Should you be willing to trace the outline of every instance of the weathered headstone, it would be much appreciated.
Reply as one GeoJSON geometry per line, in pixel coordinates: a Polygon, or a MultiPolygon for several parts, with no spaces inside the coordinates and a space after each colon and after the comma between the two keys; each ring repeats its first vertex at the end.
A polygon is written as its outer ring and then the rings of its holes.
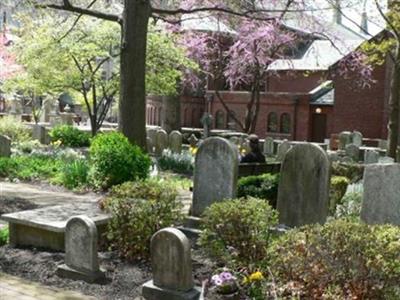
{"type": "Polygon", "coordinates": [[[363,136],[361,132],[357,131],[353,131],[352,135],[351,136],[352,144],[354,144],[359,147],[361,147],[363,142],[363,136]]]}
{"type": "Polygon", "coordinates": [[[378,163],[380,155],[379,156],[379,152],[372,150],[366,150],[364,153],[364,163],[367,164],[371,164],[378,163]]]}
{"type": "Polygon", "coordinates": [[[351,158],[354,162],[358,162],[360,159],[360,149],[357,145],[353,144],[348,144],[350,145],[346,145],[345,152],[346,150],[346,155],[351,158]]]}
{"type": "Polygon", "coordinates": [[[65,234],[65,264],[58,267],[57,272],[58,276],[79,280],[83,280],[90,283],[101,281],[105,279],[105,273],[99,266],[97,248],[97,229],[95,224],[88,216],[83,215],[79,216],[71,217],[67,222],[65,234]]]}
{"type": "Polygon", "coordinates": [[[197,137],[193,134],[192,133],[188,139],[188,141],[191,147],[197,147],[198,141],[197,137]]]}
{"type": "Polygon", "coordinates": [[[383,157],[379,157],[378,163],[383,164],[391,164],[395,162],[395,160],[391,157],[385,156],[383,157]]]}
{"type": "Polygon", "coordinates": [[[198,300],[202,289],[194,285],[192,271],[191,248],[188,238],[180,231],[174,228],[165,228],[154,234],[151,240],[151,259],[153,275],[153,279],[143,285],[142,291],[143,297],[147,300],[167,300],[171,299],[176,300],[198,300]]]}
{"type": "Polygon", "coordinates": [[[0,157],[10,157],[11,153],[11,139],[8,137],[4,135],[0,135],[0,157]]]}
{"type": "Polygon", "coordinates": [[[147,130],[146,132],[147,134],[147,138],[148,136],[151,140],[152,138],[153,143],[155,143],[157,135],[157,130],[153,128],[151,128],[147,130]]]}
{"type": "Polygon", "coordinates": [[[154,152],[154,148],[155,144],[151,138],[150,137],[146,137],[146,141],[147,151],[150,155],[151,154],[154,152]]]}
{"type": "Polygon", "coordinates": [[[192,214],[197,217],[201,216],[205,208],[209,206],[213,203],[220,200],[235,198],[237,186],[238,166],[238,153],[236,148],[232,143],[225,139],[218,137],[212,137],[205,140],[200,146],[196,155],[194,176],[193,205],[192,214]]]}
{"type": "Polygon", "coordinates": [[[273,156],[274,154],[274,142],[273,138],[269,137],[266,137],[264,143],[264,147],[263,151],[266,156],[273,156]]]}
{"type": "Polygon", "coordinates": [[[328,157],[325,151],[316,145],[310,144],[299,144],[289,150],[284,159],[281,167],[277,207],[279,213],[280,223],[284,224],[291,227],[317,223],[325,223],[328,212],[329,198],[330,165],[328,157]]]}
{"type": "Polygon", "coordinates": [[[49,144],[50,142],[50,136],[48,135],[48,131],[45,126],[40,125],[38,124],[34,124],[32,128],[32,138],[39,141],[42,144],[49,144]]]}
{"type": "Polygon", "coordinates": [[[179,153],[179,155],[182,151],[182,134],[178,131],[172,131],[169,136],[169,146],[170,150],[174,153],[179,153]]]}
{"type": "Polygon", "coordinates": [[[161,156],[164,150],[168,148],[168,135],[166,131],[161,129],[157,131],[156,140],[155,154],[158,156],[161,156]]]}
{"type": "Polygon", "coordinates": [[[387,164],[383,165],[377,164],[366,166],[364,173],[363,190],[363,200],[361,214],[361,219],[368,224],[392,224],[400,226],[400,186],[399,182],[400,174],[400,164],[387,164]]]}
{"type": "Polygon", "coordinates": [[[344,131],[339,134],[339,140],[338,149],[341,150],[345,150],[347,145],[351,143],[352,137],[352,133],[347,131],[344,131]]]}
{"type": "Polygon", "coordinates": [[[334,162],[339,161],[339,154],[335,151],[329,151],[327,152],[329,160],[331,163],[334,162]]]}
{"type": "Polygon", "coordinates": [[[290,144],[287,140],[285,140],[280,144],[278,145],[277,154],[277,160],[282,162],[287,152],[291,149],[291,145],[290,144]]]}
{"type": "Polygon", "coordinates": [[[382,149],[387,150],[388,144],[387,140],[382,140],[381,138],[378,142],[378,148],[382,149]]]}

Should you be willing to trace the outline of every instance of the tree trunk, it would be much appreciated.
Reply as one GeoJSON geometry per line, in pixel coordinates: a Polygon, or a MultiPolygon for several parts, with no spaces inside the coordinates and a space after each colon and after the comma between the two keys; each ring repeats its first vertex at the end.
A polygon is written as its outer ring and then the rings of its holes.
{"type": "Polygon", "coordinates": [[[145,123],[146,107],[145,76],[146,54],[147,35],[148,25],[151,9],[149,0],[124,0],[125,7],[123,17],[122,40],[121,65],[121,85],[119,107],[119,129],[131,142],[136,144],[145,149],[146,141],[146,121],[145,123]]]}
{"type": "Polygon", "coordinates": [[[391,84],[391,88],[389,102],[390,113],[389,117],[388,132],[388,146],[387,155],[393,158],[396,158],[396,153],[398,144],[399,128],[399,112],[400,92],[399,88],[400,84],[400,46],[399,41],[396,47],[393,64],[394,64],[392,74],[391,84]]]}

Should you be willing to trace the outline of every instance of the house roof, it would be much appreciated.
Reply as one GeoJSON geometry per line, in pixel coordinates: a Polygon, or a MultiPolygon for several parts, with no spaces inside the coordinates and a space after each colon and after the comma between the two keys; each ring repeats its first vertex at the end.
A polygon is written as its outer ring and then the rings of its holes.
{"type": "Polygon", "coordinates": [[[181,29],[185,31],[194,31],[215,32],[220,32],[232,34],[236,34],[236,31],[231,28],[216,18],[212,16],[208,13],[199,13],[195,14],[186,14],[182,16],[181,21],[181,29]]]}
{"type": "Polygon", "coordinates": [[[310,104],[313,105],[333,105],[334,103],[334,88],[332,84],[332,81],[325,81],[320,85],[311,91],[310,90],[311,97],[310,104]]]}

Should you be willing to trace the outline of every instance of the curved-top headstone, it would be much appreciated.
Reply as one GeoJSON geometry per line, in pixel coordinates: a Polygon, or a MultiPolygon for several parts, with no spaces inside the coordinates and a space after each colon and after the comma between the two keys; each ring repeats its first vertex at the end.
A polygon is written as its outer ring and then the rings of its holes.
{"type": "Polygon", "coordinates": [[[151,257],[153,277],[153,281],[154,285],[160,287],[172,290],[183,291],[187,291],[193,288],[194,284],[192,272],[191,247],[188,238],[180,230],[173,228],[165,228],[154,234],[151,240],[151,257]]]}
{"type": "Polygon", "coordinates": [[[265,155],[269,156],[273,156],[274,154],[274,142],[273,138],[269,137],[266,137],[264,143],[264,147],[263,151],[265,155]]]}
{"type": "Polygon", "coordinates": [[[284,160],[285,156],[289,150],[290,150],[292,146],[290,144],[287,140],[284,140],[283,142],[278,145],[277,152],[277,159],[278,161],[282,161],[284,160]]]}
{"type": "Polygon", "coordinates": [[[328,214],[329,196],[330,165],[328,157],[325,151],[319,146],[312,144],[298,144],[288,151],[283,162],[281,167],[277,207],[279,214],[280,223],[293,227],[309,224],[318,223],[324,223],[328,214]]]}
{"type": "Polygon", "coordinates": [[[182,151],[182,134],[178,131],[172,131],[169,136],[169,146],[170,150],[174,153],[179,153],[179,155],[182,151]]]}
{"type": "Polygon", "coordinates": [[[359,147],[361,147],[363,142],[363,136],[361,132],[357,131],[353,131],[353,132],[351,136],[352,143],[359,147]]]}
{"type": "Polygon", "coordinates": [[[226,199],[231,199],[236,197],[238,170],[238,152],[235,146],[228,140],[218,137],[212,137],[205,140],[200,146],[196,155],[195,163],[194,176],[193,201],[192,215],[200,217],[206,208],[216,201],[220,201],[226,199]]]}
{"type": "Polygon", "coordinates": [[[161,129],[162,130],[158,130],[156,136],[156,149],[155,151],[156,155],[161,156],[163,152],[163,150],[168,148],[168,135],[166,131],[161,129]]]}
{"type": "Polygon", "coordinates": [[[357,145],[353,144],[350,144],[346,146],[345,151],[347,156],[351,158],[354,162],[358,162],[360,159],[360,149],[357,145]]]}
{"type": "Polygon", "coordinates": [[[352,133],[348,131],[344,131],[339,134],[339,140],[338,149],[341,150],[345,150],[346,146],[347,145],[351,143],[352,139],[352,133]]]}

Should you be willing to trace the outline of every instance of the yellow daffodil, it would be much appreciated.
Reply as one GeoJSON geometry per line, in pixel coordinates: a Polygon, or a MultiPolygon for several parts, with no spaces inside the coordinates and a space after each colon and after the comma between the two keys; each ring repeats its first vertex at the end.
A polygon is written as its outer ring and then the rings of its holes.
{"type": "Polygon", "coordinates": [[[259,281],[263,280],[264,278],[263,274],[259,271],[253,273],[249,276],[249,280],[250,282],[259,281]]]}

